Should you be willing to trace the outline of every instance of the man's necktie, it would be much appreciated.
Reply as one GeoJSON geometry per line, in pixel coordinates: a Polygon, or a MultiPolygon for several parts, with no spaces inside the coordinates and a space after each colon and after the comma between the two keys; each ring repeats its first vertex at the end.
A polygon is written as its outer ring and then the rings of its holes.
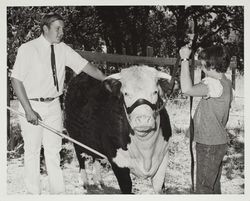
{"type": "Polygon", "coordinates": [[[51,64],[53,76],[54,82],[55,87],[56,85],[57,91],[59,91],[58,81],[57,77],[56,66],[55,58],[54,47],[55,46],[51,45],[51,64]]]}

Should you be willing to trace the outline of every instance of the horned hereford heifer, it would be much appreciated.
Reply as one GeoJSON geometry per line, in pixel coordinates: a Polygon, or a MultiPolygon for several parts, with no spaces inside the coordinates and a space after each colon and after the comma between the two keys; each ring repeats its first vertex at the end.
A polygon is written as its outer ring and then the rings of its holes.
{"type": "MultiPolygon", "coordinates": [[[[90,77],[83,73],[73,78],[69,84],[65,100],[65,125],[68,132],[71,137],[107,156],[116,177],[122,193],[132,193],[132,185],[130,173],[143,178],[151,178],[153,188],[156,193],[161,193],[164,185],[164,181],[168,159],[168,152],[169,140],[172,134],[169,117],[165,107],[162,107],[163,103],[162,96],[168,88],[168,83],[171,78],[168,74],[158,71],[153,68],[146,66],[134,66],[122,70],[120,73],[111,75],[102,83],[90,77]]],[[[84,163],[85,159],[82,155],[82,152],[92,155],[94,158],[98,158],[98,156],[76,145],[75,146],[76,152],[81,169],[84,171],[85,167],[84,163]]],[[[84,178],[87,175],[83,174],[84,178]]]]}

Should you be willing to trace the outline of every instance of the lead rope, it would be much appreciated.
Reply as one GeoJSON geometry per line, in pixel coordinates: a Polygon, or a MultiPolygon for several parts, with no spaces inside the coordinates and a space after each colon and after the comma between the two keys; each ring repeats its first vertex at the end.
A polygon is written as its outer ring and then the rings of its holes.
{"type": "MultiPolygon", "coordinates": [[[[191,193],[194,193],[194,157],[193,150],[192,145],[193,147],[194,131],[194,125],[192,115],[193,98],[194,97],[190,96],[190,133],[190,138],[189,147],[191,158],[191,190],[190,188],[191,193]]],[[[181,59],[179,54],[178,54],[176,62],[173,70],[172,77],[170,82],[170,86],[166,94],[167,94],[168,98],[170,96],[173,90],[173,87],[175,82],[175,78],[179,64],[180,60],[181,59]]],[[[192,54],[192,56],[191,71],[191,75],[192,85],[194,82],[194,58],[192,54]]],[[[163,105],[165,108],[166,102],[166,100],[163,105]]]]}
{"type": "MultiPolygon", "coordinates": [[[[189,126],[190,132],[190,138],[189,147],[191,158],[191,193],[194,193],[194,160],[193,147],[194,131],[194,124],[192,116],[193,97],[191,95],[190,97],[190,128],[189,126]]],[[[192,61],[190,71],[191,69],[191,77],[192,85],[194,82],[194,58],[192,54],[192,61]]]]}
{"type": "Polygon", "coordinates": [[[192,115],[192,109],[193,101],[193,97],[190,97],[190,129],[189,127],[190,131],[190,140],[189,147],[191,158],[191,193],[194,193],[194,157],[193,150],[192,145],[193,147],[194,130],[194,125],[192,115]]]}
{"type": "MultiPolygon", "coordinates": [[[[190,128],[189,126],[190,132],[190,138],[189,147],[191,158],[191,187],[190,192],[193,193],[194,193],[194,160],[193,147],[192,149],[193,144],[194,132],[194,127],[192,115],[193,98],[194,97],[190,96],[190,128]]],[[[174,67],[173,72],[171,76],[172,76],[170,83],[170,87],[167,92],[167,93],[168,98],[171,94],[172,93],[175,80],[175,78],[179,64],[180,60],[181,59],[179,54],[178,54],[176,62],[174,67]]],[[[192,85],[194,82],[194,58],[192,53],[192,57],[191,70],[191,75],[192,85]]]]}
{"type": "MultiPolygon", "coordinates": [[[[192,115],[193,98],[194,97],[190,96],[190,138],[189,147],[191,158],[191,190],[190,188],[191,193],[194,193],[194,160],[193,147],[192,149],[193,144],[194,132],[194,127],[192,115]]],[[[172,77],[170,82],[170,86],[166,94],[167,94],[168,98],[170,96],[173,90],[173,87],[175,82],[175,78],[179,64],[180,60],[181,59],[179,54],[178,54],[176,62],[173,70],[172,77]]],[[[191,71],[191,75],[192,85],[194,82],[194,59],[192,55],[191,71]]],[[[164,104],[163,103],[164,107],[166,104],[166,100],[164,104]]]]}

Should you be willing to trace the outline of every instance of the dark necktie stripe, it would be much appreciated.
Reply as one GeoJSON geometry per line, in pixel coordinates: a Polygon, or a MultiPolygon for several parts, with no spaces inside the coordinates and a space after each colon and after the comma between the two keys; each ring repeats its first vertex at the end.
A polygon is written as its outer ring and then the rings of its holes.
{"type": "Polygon", "coordinates": [[[51,64],[53,76],[54,82],[55,87],[56,85],[57,91],[59,91],[58,81],[57,78],[56,65],[55,58],[54,47],[55,46],[51,45],[51,64]]]}

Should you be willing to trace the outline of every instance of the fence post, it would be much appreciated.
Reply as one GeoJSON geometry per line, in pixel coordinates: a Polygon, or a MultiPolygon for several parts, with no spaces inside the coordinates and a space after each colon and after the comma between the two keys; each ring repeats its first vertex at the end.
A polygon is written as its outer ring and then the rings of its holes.
{"type": "MultiPolygon", "coordinates": [[[[122,55],[126,55],[126,48],[124,46],[122,49],[122,55]]],[[[124,66],[125,68],[128,67],[128,63],[124,63],[124,66]]]]}
{"type": "Polygon", "coordinates": [[[123,47],[122,50],[122,55],[126,55],[126,48],[123,47]]]}
{"type": "Polygon", "coordinates": [[[149,46],[147,46],[147,50],[146,53],[147,55],[145,56],[152,57],[153,57],[153,47],[149,46]]]}
{"type": "MultiPolygon", "coordinates": [[[[14,135],[13,131],[11,134],[10,125],[10,112],[11,111],[7,110],[7,140],[8,138],[7,148],[9,148],[9,150],[14,150],[14,135]]],[[[7,68],[7,106],[11,107],[10,106],[10,85],[9,81],[10,73],[9,68],[7,68]]]]}
{"type": "Polygon", "coordinates": [[[204,77],[205,79],[205,74],[201,69],[201,81],[204,77]]]}
{"type": "Polygon", "coordinates": [[[236,56],[233,56],[231,61],[232,65],[231,68],[232,72],[231,76],[232,84],[233,89],[235,90],[236,82],[235,83],[236,74],[237,60],[236,56]]]}

